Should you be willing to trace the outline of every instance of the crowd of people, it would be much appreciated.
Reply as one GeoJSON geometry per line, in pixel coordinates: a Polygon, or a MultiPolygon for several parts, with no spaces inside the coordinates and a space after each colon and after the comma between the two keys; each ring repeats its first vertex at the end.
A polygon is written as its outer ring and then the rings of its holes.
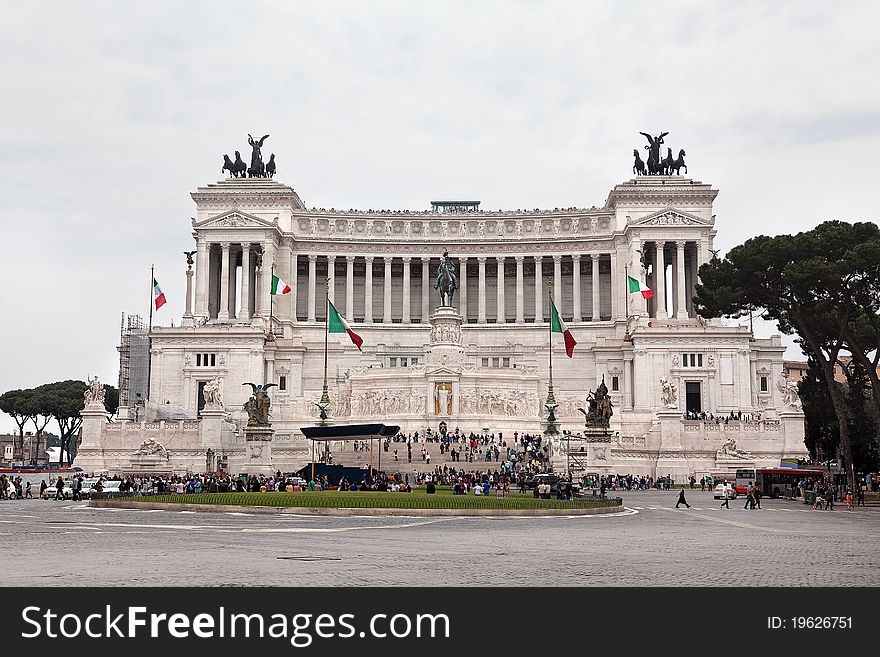
{"type": "Polygon", "coordinates": [[[733,411],[726,415],[716,415],[710,412],[702,411],[687,411],[682,414],[682,419],[687,420],[701,420],[707,422],[714,422],[717,424],[726,424],[732,421],[761,421],[764,415],[759,411],[755,413],[739,411],[733,411]]]}

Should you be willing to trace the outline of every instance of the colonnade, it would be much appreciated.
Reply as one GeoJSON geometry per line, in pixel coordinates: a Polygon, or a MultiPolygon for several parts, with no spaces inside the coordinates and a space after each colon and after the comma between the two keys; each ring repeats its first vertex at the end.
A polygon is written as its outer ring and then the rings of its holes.
{"type": "MultiPolygon", "coordinates": [[[[615,253],[538,256],[481,256],[456,258],[459,286],[453,302],[469,323],[486,324],[530,323],[547,321],[549,317],[548,293],[552,292],[557,307],[566,321],[609,321],[624,305],[622,282],[612,272],[616,265],[615,253]]],[[[291,278],[296,297],[291,319],[310,322],[323,320],[323,300],[326,293],[338,308],[353,322],[393,324],[426,323],[438,299],[434,286],[439,258],[406,256],[341,256],[306,254],[292,256],[291,278]]]]}
{"type": "MultiPolygon", "coordinates": [[[[343,255],[287,253],[278,258],[274,242],[208,242],[201,238],[197,246],[195,315],[219,321],[247,321],[258,316],[268,316],[272,264],[276,261],[276,273],[292,287],[294,293],[277,299],[274,316],[292,321],[322,321],[325,313],[324,296],[328,296],[350,321],[366,323],[426,323],[439,298],[433,287],[440,258],[423,256],[343,255]]],[[[469,324],[527,324],[549,320],[549,293],[565,321],[595,322],[626,318],[628,301],[624,273],[617,270],[616,252],[559,254],[543,256],[462,256],[456,259],[459,287],[453,302],[469,324]]],[[[701,243],[686,241],[644,242],[643,263],[648,269],[646,280],[655,297],[640,307],[656,319],[693,317],[692,303],[700,262],[705,261],[701,243]]],[[[637,308],[632,300],[630,310],[637,308]]]]}

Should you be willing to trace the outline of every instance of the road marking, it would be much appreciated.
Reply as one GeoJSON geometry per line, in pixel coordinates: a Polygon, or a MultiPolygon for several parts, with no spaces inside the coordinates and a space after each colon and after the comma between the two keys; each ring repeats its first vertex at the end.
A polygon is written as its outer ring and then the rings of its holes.
{"type": "MultiPolygon", "coordinates": [[[[712,516],[695,513],[687,513],[688,517],[701,518],[720,523],[747,529],[753,529],[770,533],[785,534],[793,534],[804,533],[799,531],[782,529],[770,527],[766,527],[738,521],[712,517],[712,516]]],[[[665,510],[681,514],[685,513],[685,510],[667,509],[665,510]]]]}

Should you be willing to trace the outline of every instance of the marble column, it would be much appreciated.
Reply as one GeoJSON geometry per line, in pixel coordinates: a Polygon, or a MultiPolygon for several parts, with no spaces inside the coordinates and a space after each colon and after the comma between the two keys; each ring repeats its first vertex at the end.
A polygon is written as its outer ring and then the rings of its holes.
{"type": "Polygon", "coordinates": [[[468,299],[467,284],[467,264],[468,260],[467,256],[459,257],[459,309],[460,313],[463,317],[463,323],[468,323],[467,303],[468,299]]]}
{"type": "Polygon", "coordinates": [[[392,323],[391,285],[391,270],[392,258],[388,256],[383,256],[384,268],[384,283],[383,306],[383,322],[387,324],[392,323]]]}
{"type": "Polygon", "coordinates": [[[562,306],[562,284],[561,255],[553,255],[554,264],[553,291],[555,304],[556,304],[558,313],[563,313],[562,306]]]}
{"type": "Polygon", "coordinates": [[[421,257],[422,266],[421,293],[421,321],[425,324],[429,324],[430,306],[430,289],[431,284],[430,269],[430,257],[421,257]]]}
{"type": "Polygon", "coordinates": [[[289,317],[291,322],[297,322],[297,308],[299,295],[298,284],[298,254],[292,252],[289,260],[290,284],[292,291],[290,295],[289,306],[289,317]]]}
{"type": "Polygon", "coordinates": [[[592,266],[591,276],[592,294],[591,311],[592,321],[595,322],[601,320],[600,302],[599,266],[601,254],[591,254],[592,266]]]}
{"type": "Polygon", "coordinates": [[[614,320],[626,319],[626,314],[625,305],[619,293],[620,277],[618,274],[617,253],[614,249],[610,254],[610,278],[609,282],[610,294],[610,317],[614,320]]]}
{"type": "Polygon", "coordinates": [[[685,279],[685,247],[686,243],[683,241],[676,241],[677,256],[676,263],[676,298],[675,315],[677,319],[688,319],[685,279]]]}
{"type": "Polygon", "coordinates": [[[352,322],[354,321],[354,301],[353,297],[354,289],[354,266],[355,255],[346,255],[346,317],[347,321],[352,322]]]}
{"type": "Polygon", "coordinates": [[[327,283],[326,281],[327,289],[327,297],[331,302],[335,302],[335,261],[336,259],[334,255],[329,255],[327,258],[327,283]]]}
{"type": "Polygon", "coordinates": [[[543,280],[543,271],[542,256],[535,256],[535,322],[538,323],[543,321],[543,289],[544,285],[543,280]]]}
{"type": "Polygon", "coordinates": [[[365,295],[364,304],[364,322],[368,324],[373,323],[373,256],[365,256],[365,284],[364,291],[365,295]]]}
{"type": "Polygon", "coordinates": [[[654,278],[656,287],[655,294],[655,315],[657,319],[668,319],[666,300],[666,287],[665,282],[666,277],[665,254],[664,255],[665,242],[656,242],[656,257],[655,274],[654,278]]]}
{"type": "Polygon", "coordinates": [[[250,320],[250,291],[251,287],[250,250],[250,243],[242,243],[242,273],[241,296],[241,307],[238,318],[242,320],[250,320]]]}
{"type": "Polygon", "coordinates": [[[221,245],[221,252],[220,297],[218,315],[218,320],[228,320],[230,316],[229,309],[229,284],[230,244],[224,241],[221,245]]]}
{"type": "Polygon", "coordinates": [[[478,258],[478,323],[482,324],[486,324],[486,272],[485,268],[486,260],[486,256],[479,256],[478,258]]]}
{"type": "MultiPolygon", "coordinates": [[[[643,283],[647,283],[642,272],[642,256],[645,248],[641,243],[639,239],[634,238],[631,243],[631,248],[629,256],[631,266],[627,272],[629,276],[643,283]]],[[[634,316],[647,317],[647,300],[640,294],[630,294],[627,289],[626,294],[629,301],[630,314],[634,316]]]]}
{"type": "Polygon", "coordinates": [[[308,254],[308,272],[307,315],[308,321],[312,322],[316,321],[316,262],[317,256],[314,254],[308,254]]]}
{"type": "Polygon", "coordinates": [[[516,268],[516,323],[520,324],[524,323],[524,256],[515,256],[516,268]]]}
{"type": "Polygon", "coordinates": [[[411,257],[405,256],[403,258],[403,288],[402,292],[403,296],[402,301],[402,323],[407,324],[411,323],[410,312],[410,273],[411,257]]]}
{"type": "Polygon", "coordinates": [[[237,295],[236,282],[237,264],[238,256],[237,252],[233,250],[232,245],[230,245],[230,261],[228,287],[228,293],[227,306],[229,310],[230,319],[237,318],[236,309],[236,301],[237,295]]]}
{"type": "Polygon", "coordinates": [[[202,317],[208,317],[208,312],[209,268],[209,244],[204,238],[200,237],[197,241],[196,279],[196,291],[195,314],[202,317]]]}
{"type": "Polygon", "coordinates": [[[505,292],[504,288],[505,282],[505,257],[496,258],[497,265],[496,274],[497,291],[496,296],[496,323],[501,324],[505,323],[506,319],[505,308],[505,292]]]}
{"type": "Polygon", "coordinates": [[[580,277],[580,264],[581,256],[577,254],[572,255],[573,265],[573,321],[577,322],[581,322],[581,300],[580,277]]]}
{"type": "Polygon", "coordinates": [[[262,315],[267,318],[270,317],[272,310],[271,296],[270,295],[271,290],[272,274],[275,252],[274,244],[270,241],[263,244],[263,255],[261,277],[260,293],[264,299],[264,303],[261,306],[262,315]]]}

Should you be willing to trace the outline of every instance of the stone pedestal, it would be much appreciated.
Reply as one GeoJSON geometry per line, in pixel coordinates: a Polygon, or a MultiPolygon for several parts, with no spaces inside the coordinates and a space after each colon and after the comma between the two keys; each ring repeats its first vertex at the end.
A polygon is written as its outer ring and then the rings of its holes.
{"type": "Polygon", "coordinates": [[[273,468],[271,455],[274,430],[267,426],[248,426],[245,430],[245,453],[240,472],[250,475],[262,474],[267,475],[274,475],[277,469],[273,468]]]}
{"type": "Polygon", "coordinates": [[[677,409],[666,408],[657,412],[660,425],[660,454],[657,460],[656,471],[657,476],[672,475],[676,482],[682,482],[693,472],[693,468],[686,457],[682,442],[683,425],[681,412],[677,409]]]}
{"type": "Polygon", "coordinates": [[[82,418],[81,433],[82,438],[74,462],[74,466],[80,467],[87,473],[97,472],[107,468],[104,447],[104,429],[108,423],[106,410],[103,403],[90,401],[80,413],[82,418]]]}
{"type": "Polygon", "coordinates": [[[804,413],[800,411],[789,408],[778,413],[781,427],[784,437],[783,458],[806,458],[809,453],[804,443],[804,413]]]}
{"type": "Polygon", "coordinates": [[[201,417],[199,426],[200,444],[206,448],[211,447],[215,448],[221,444],[221,437],[222,427],[227,415],[224,409],[218,405],[206,405],[201,412],[201,417]]]}
{"type": "Polygon", "coordinates": [[[442,306],[435,309],[429,318],[431,326],[430,343],[427,353],[427,364],[435,366],[453,366],[462,364],[464,353],[461,329],[463,322],[463,318],[454,307],[442,306]]]}

